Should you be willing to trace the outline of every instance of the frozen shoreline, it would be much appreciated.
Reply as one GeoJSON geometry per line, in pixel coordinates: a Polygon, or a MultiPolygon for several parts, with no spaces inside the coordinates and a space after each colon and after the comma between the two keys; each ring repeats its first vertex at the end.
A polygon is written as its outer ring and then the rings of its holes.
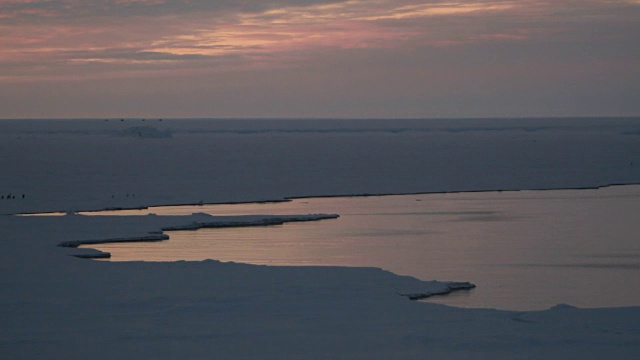
{"type": "Polygon", "coordinates": [[[428,356],[439,358],[463,357],[494,358],[532,357],[557,358],[565,356],[633,358],[640,349],[639,308],[585,309],[562,306],[543,311],[518,312],[483,309],[461,309],[428,303],[408,301],[407,295],[445,293],[455,284],[439,281],[424,281],[374,268],[318,267],[275,267],[214,261],[161,263],[112,263],[73,258],[78,249],[55,247],[60,240],[100,240],[106,237],[143,236],[164,226],[177,226],[197,220],[192,216],[76,216],[54,217],[0,217],[0,234],[4,240],[4,250],[1,254],[3,267],[2,328],[0,335],[3,352],[14,358],[39,358],[53,355],[66,358],[110,358],[114,356],[170,358],[181,357],[204,358],[213,354],[222,357],[280,358],[285,357],[344,358],[421,358],[428,356]]]}
{"type": "MultiPolygon", "coordinates": [[[[165,226],[158,230],[150,231],[147,235],[134,237],[124,237],[86,240],[61,241],[57,246],[68,248],[77,248],[83,245],[93,245],[109,243],[136,242],[153,242],[169,240],[170,236],[164,233],[166,231],[193,231],[204,228],[218,228],[241,227],[266,226],[282,225],[286,223],[316,221],[339,218],[339,214],[283,215],[247,216],[223,217],[216,217],[204,213],[192,214],[192,218],[196,219],[189,223],[169,226],[165,226]]],[[[111,254],[103,252],[84,254],[80,253],[72,255],[81,258],[108,258],[111,254]]],[[[69,216],[79,216],[77,215],[66,215],[69,216]]]]}
{"type": "MultiPolygon", "coordinates": [[[[395,196],[414,195],[447,194],[474,193],[504,192],[539,191],[570,190],[594,190],[617,186],[640,185],[640,182],[631,182],[627,183],[613,183],[593,186],[573,187],[547,188],[532,188],[504,190],[498,189],[494,190],[490,189],[484,190],[473,190],[467,191],[463,190],[449,191],[426,192],[396,193],[379,193],[332,195],[284,197],[285,199],[235,202],[220,202],[206,203],[200,202],[196,203],[160,204],[147,205],[143,206],[110,208],[101,208],[74,210],[73,213],[97,213],[107,211],[138,210],[147,210],[156,207],[169,207],[190,206],[213,205],[259,204],[281,203],[301,199],[355,197],[395,196]]],[[[6,215],[29,216],[53,214],[63,214],[66,212],[57,210],[59,211],[34,212],[30,212],[10,214],[3,214],[6,215]]]]}
{"type": "MultiPolygon", "coordinates": [[[[94,245],[107,243],[130,242],[152,242],[170,240],[168,235],[163,231],[193,231],[203,228],[219,228],[265,226],[281,225],[286,223],[297,222],[318,221],[338,218],[338,214],[325,214],[293,215],[289,216],[279,215],[262,216],[258,215],[226,217],[217,217],[204,214],[194,214],[190,217],[198,219],[188,224],[175,225],[163,227],[160,231],[150,231],[146,236],[111,238],[92,240],[61,241],[57,246],[67,248],[77,248],[83,245],[94,245]]],[[[439,295],[445,295],[455,291],[475,289],[475,285],[468,282],[440,281],[434,281],[419,293],[400,293],[398,294],[411,300],[420,300],[439,295]]],[[[74,253],[69,255],[84,259],[101,259],[110,257],[110,254],[93,249],[86,249],[92,251],[83,253],[74,253]]]]}

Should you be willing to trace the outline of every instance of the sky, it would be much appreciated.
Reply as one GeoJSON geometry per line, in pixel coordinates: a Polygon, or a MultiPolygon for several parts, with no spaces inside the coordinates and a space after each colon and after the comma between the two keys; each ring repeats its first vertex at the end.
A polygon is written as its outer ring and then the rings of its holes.
{"type": "Polygon", "coordinates": [[[466,1],[436,0],[427,1],[405,0],[159,0],[0,0],[0,118],[101,118],[105,117],[180,118],[194,117],[381,118],[584,116],[640,116],[640,0],[488,0],[466,1]]]}

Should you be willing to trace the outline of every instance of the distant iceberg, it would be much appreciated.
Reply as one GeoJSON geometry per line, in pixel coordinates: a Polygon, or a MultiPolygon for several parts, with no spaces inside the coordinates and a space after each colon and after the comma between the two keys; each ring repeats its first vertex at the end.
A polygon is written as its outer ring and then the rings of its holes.
{"type": "Polygon", "coordinates": [[[130,127],[126,129],[117,132],[116,135],[122,137],[145,138],[171,138],[173,133],[169,130],[158,130],[157,128],[149,126],[136,126],[134,127],[130,127]]]}

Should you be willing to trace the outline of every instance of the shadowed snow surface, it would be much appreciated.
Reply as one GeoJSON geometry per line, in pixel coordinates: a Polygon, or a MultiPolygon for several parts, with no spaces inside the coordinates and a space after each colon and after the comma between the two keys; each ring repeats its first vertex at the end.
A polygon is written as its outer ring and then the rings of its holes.
{"type": "MultiPolygon", "coordinates": [[[[163,263],[108,263],[70,257],[90,250],[58,247],[61,242],[143,237],[164,228],[185,226],[203,220],[198,214],[190,216],[94,217],[87,216],[35,217],[0,216],[1,280],[0,352],[5,359],[61,358],[70,359],[157,358],[273,358],[385,358],[635,358],[640,351],[640,308],[580,309],[565,305],[538,312],[461,309],[411,301],[400,295],[438,291],[448,284],[400,276],[376,268],[298,267],[273,267],[211,261],[163,263]]],[[[538,120],[503,122],[278,122],[162,122],[156,130],[172,137],[119,137],[123,130],[136,126],[131,120],[123,124],[88,122],[0,122],[0,192],[13,197],[0,200],[0,212],[91,209],[176,203],[269,200],[292,196],[597,186],[612,183],[640,183],[640,143],[638,119],[612,121],[538,120]]]]}

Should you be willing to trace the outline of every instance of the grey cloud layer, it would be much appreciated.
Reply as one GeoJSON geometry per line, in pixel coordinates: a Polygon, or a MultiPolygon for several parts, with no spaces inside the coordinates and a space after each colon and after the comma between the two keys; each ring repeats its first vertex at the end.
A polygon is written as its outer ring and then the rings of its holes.
{"type": "Polygon", "coordinates": [[[58,1],[54,0],[14,1],[0,2],[0,15],[4,14],[4,18],[9,21],[17,19],[21,20],[37,18],[47,19],[81,17],[114,17],[145,16],[177,15],[204,11],[209,12],[254,12],[286,6],[304,6],[344,2],[344,0],[271,0],[264,1],[256,0],[218,0],[214,1],[200,0],[185,1],[181,0],[141,0],[137,1],[117,0],[95,1],[72,1],[66,0],[58,1]]]}
{"type": "Polygon", "coordinates": [[[154,110],[158,116],[310,116],[314,117],[409,116],[578,115],[600,114],[625,115],[640,113],[640,47],[636,38],[640,31],[640,1],[583,0],[545,1],[418,1],[414,0],[328,1],[113,1],[3,1],[0,6],[0,116],[84,116],[110,116],[109,110],[134,116],[154,110]],[[86,106],[68,99],[86,99],[86,106]]]}

